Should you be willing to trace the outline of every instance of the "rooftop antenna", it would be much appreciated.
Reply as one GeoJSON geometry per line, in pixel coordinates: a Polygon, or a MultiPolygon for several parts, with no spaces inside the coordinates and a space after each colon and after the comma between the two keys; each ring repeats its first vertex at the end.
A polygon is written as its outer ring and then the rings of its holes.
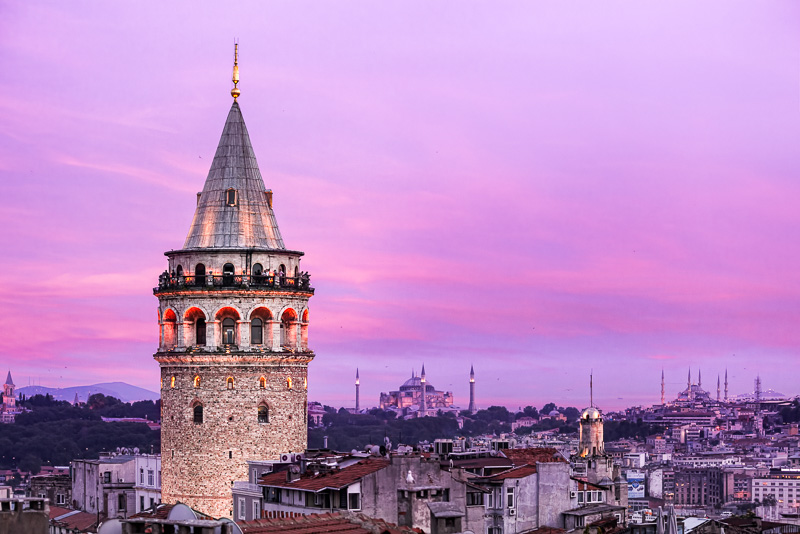
{"type": "Polygon", "coordinates": [[[593,407],[593,370],[591,370],[590,373],[590,407],[593,407]]]}
{"type": "Polygon", "coordinates": [[[232,76],[232,80],[234,84],[234,89],[230,90],[235,102],[241,92],[238,86],[239,80],[238,53],[238,43],[235,39],[235,50],[233,72],[232,76]]]}

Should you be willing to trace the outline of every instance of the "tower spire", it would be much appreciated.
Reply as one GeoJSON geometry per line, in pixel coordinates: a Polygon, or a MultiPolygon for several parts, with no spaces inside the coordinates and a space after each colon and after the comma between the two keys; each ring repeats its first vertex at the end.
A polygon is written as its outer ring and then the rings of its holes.
{"type": "Polygon", "coordinates": [[[356,371],[355,384],[356,392],[355,407],[355,411],[358,412],[360,411],[360,381],[358,367],[356,371]]]}
{"type": "Polygon", "coordinates": [[[593,407],[593,371],[590,371],[590,407],[593,407]]]}
{"type": "Polygon", "coordinates": [[[470,413],[476,413],[477,409],[475,403],[475,377],[474,368],[471,364],[470,373],[470,377],[469,381],[470,387],[470,400],[468,410],[469,408],[470,413]]]}
{"type": "Polygon", "coordinates": [[[427,415],[426,388],[426,377],[424,363],[423,363],[420,376],[421,394],[421,405],[420,412],[423,417],[427,415]]]}
{"type": "Polygon", "coordinates": [[[727,402],[728,400],[728,373],[726,368],[725,372],[724,391],[724,401],[727,402]]]}
{"type": "Polygon", "coordinates": [[[718,373],[717,388],[717,394],[716,399],[718,403],[720,400],[720,377],[718,373]]]}
{"type": "Polygon", "coordinates": [[[689,368],[687,382],[687,388],[691,389],[691,384],[692,386],[691,379],[691,368],[689,368]]]}
{"type": "Polygon", "coordinates": [[[235,101],[240,95],[241,91],[238,87],[239,79],[238,54],[238,43],[235,43],[234,65],[233,67],[232,82],[234,83],[234,87],[231,91],[231,95],[232,95],[235,101]]]}
{"type": "Polygon", "coordinates": [[[665,405],[665,386],[664,371],[662,367],[661,380],[661,406],[665,405]]]}

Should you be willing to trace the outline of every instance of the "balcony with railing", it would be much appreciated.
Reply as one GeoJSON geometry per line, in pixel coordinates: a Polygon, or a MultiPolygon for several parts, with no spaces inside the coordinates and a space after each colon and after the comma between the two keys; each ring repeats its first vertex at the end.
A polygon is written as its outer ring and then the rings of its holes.
{"type": "Polygon", "coordinates": [[[310,284],[310,275],[304,271],[295,277],[284,276],[280,274],[257,274],[253,275],[245,274],[210,274],[198,276],[192,275],[173,275],[165,271],[159,277],[158,286],[152,289],[155,294],[173,290],[199,290],[232,289],[275,289],[287,291],[309,292],[313,293],[314,289],[310,284]]]}

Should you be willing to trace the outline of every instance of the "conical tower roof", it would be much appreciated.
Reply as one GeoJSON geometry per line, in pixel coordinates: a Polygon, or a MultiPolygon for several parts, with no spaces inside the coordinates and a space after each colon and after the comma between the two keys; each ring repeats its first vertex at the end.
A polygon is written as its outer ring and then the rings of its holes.
{"type": "Polygon", "coordinates": [[[5,384],[10,385],[14,385],[11,375],[10,370],[9,370],[5,384]]]}
{"type": "Polygon", "coordinates": [[[231,249],[242,248],[277,249],[282,251],[285,247],[271,205],[271,193],[266,190],[238,102],[234,101],[229,112],[217,149],[195,212],[194,218],[184,245],[184,249],[227,248],[231,249]]]}

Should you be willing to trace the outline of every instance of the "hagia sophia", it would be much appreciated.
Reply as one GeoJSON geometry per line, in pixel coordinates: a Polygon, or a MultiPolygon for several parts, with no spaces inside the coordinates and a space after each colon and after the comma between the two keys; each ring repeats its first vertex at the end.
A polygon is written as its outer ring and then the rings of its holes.
{"type": "MultiPolygon", "coordinates": [[[[457,407],[453,406],[453,391],[438,391],[433,384],[427,382],[424,365],[419,376],[412,370],[412,376],[404,382],[397,391],[381,392],[379,407],[384,410],[397,410],[404,416],[417,416],[434,415],[440,411],[458,411],[457,407]]],[[[470,404],[468,410],[475,412],[474,391],[474,369],[470,369],[470,404]]]]}

